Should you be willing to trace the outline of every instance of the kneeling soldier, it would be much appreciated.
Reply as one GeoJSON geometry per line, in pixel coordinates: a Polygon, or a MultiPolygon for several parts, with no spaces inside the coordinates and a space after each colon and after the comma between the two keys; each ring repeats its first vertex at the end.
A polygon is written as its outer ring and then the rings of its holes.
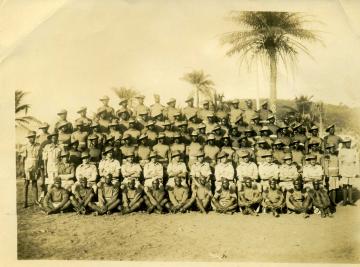
{"type": "Polygon", "coordinates": [[[69,199],[69,194],[67,190],[61,187],[61,178],[57,177],[54,180],[54,184],[50,190],[49,190],[44,199],[42,207],[43,210],[47,215],[56,213],[61,212],[62,212],[68,208],[71,204],[70,200],[69,199]]]}
{"type": "Polygon", "coordinates": [[[159,179],[156,179],[152,180],[152,187],[147,187],[147,190],[144,190],[146,195],[144,195],[144,199],[145,203],[148,207],[147,212],[150,213],[154,211],[156,213],[163,213],[163,208],[165,207],[170,210],[170,206],[168,202],[168,199],[164,196],[166,195],[164,189],[160,187],[160,183],[159,179]]]}
{"type": "Polygon", "coordinates": [[[308,193],[311,199],[313,207],[319,209],[321,214],[321,217],[324,218],[327,216],[332,217],[331,213],[330,212],[330,203],[331,205],[330,199],[327,192],[324,188],[320,186],[321,184],[320,180],[315,180],[313,183],[313,189],[310,189],[308,193]]]}
{"type": "Polygon", "coordinates": [[[222,182],[222,186],[220,190],[216,192],[211,202],[213,208],[216,212],[221,213],[232,214],[234,213],[237,206],[237,197],[235,193],[230,191],[229,188],[229,180],[223,178],[222,182]]]}
{"type": "Polygon", "coordinates": [[[275,217],[279,217],[279,210],[281,210],[285,205],[285,201],[284,194],[277,186],[277,181],[273,179],[269,181],[269,183],[270,187],[263,192],[263,198],[262,205],[265,212],[269,209],[273,212],[272,213],[275,217]]]}
{"type": "Polygon", "coordinates": [[[182,183],[182,178],[179,176],[175,176],[174,181],[175,179],[175,183],[173,189],[170,191],[168,191],[171,204],[171,211],[175,213],[178,212],[185,212],[191,205],[191,203],[188,198],[189,192],[188,188],[183,186],[182,183]]]}
{"type": "Polygon", "coordinates": [[[122,193],[122,214],[127,214],[135,211],[139,209],[141,205],[144,201],[144,199],[142,196],[142,190],[138,187],[135,186],[136,182],[135,183],[135,179],[130,179],[132,180],[129,180],[125,188],[122,193]]]}
{"type": "Polygon", "coordinates": [[[302,213],[304,214],[304,218],[308,218],[309,216],[309,211],[311,208],[311,200],[307,192],[307,190],[303,189],[303,184],[302,180],[299,178],[294,181],[294,189],[289,190],[287,193],[286,198],[286,205],[289,212],[302,213]]]}
{"type": "Polygon", "coordinates": [[[245,180],[245,186],[242,190],[238,192],[238,203],[244,215],[249,215],[247,214],[253,215],[258,213],[256,211],[259,207],[259,203],[261,202],[262,198],[261,193],[253,183],[251,178],[247,177],[245,180]]]}
{"type": "MultiPolygon", "coordinates": [[[[88,187],[87,183],[87,179],[85,177],[81,177],[83,178],[80,178],[79,185],[75,187],[74,192],[72,196],[70,196],[70,199],[74,209],[77,213],[78,214],[86,214],[86,213],[89,209],[94,209],[95,204],[91,202],[95,194],[94,193],[92,189],[93,188],[88,187]]],[[[96,206],[95,209],[96,211],[96,206]]]]}
{"type": "Polygon", "coordinates": [[[120,203],[119,194],[119,187],[116,185],[112,185],[112,180],[113,178],[111,174],[109,174],[105,176],[105,182],[104,182],[99,185],[98,192],[98,207],[94,207],[96,211],[95,210],[95,215],[102,215],[106,213],[106,214],[110,215],[112,211],[118,207],[120,203]]]}

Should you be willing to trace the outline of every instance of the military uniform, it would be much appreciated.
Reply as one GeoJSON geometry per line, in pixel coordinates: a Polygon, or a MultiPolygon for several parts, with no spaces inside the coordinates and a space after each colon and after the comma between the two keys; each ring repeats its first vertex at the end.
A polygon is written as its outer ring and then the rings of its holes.
{"type": "Polygon", "coordinates": [[[231,162],[227,162],[225,163],[219,162],[221,163],[216,164],[214,173],[215,179],[215,190],[219,190],[221,187],[222,183],[222,179],[226,179],[229,180],[231,190],[235,188],[234,178],[235,174],[235,172],[234,168],[231,162]]]}
{"type": "Polygon", "coordinates": [[[140,181],[139,181],[141,177],[142,171],[140,164],[132,162],[132,163],[128,161],[125,161],[121,167],[121,172],[123,179],[122,184],[126,186],[131,179],[134,179],[135,181],[135,186],[138,187],[140,183],[140,181]]]}
{"type": "Polygon", "coordinates": [[[139,146],[136,151],[136,155],[138,159],[140,166],[143,167],[149,162],[149,158],[151,150],[152,149],[148,146],[143,145],[139,145],[139,146]]]}
{"type": "Polygon", "coordinates": [[[285,163],[283,163],[279,168],[279,178],[280,182],[279,184],[280,188],[288,190],[293,188],[293,184],[294,180],[298,178],[299,176],[298,170],[295,164],[291,163],[293,164],[289,165],[285,163]]]}
{"type": "Polygon", "coordinates": [[[220,148],[214,145],[212,145],[206,144],[204,147],[205,161],[207,161],[210,165],[211,167],[215,167],[216,161],[217,156],[220,151],[220,148]]]}
{"type": "Polygon", "coordinates": [[[54,180],[54,179],[58,174],[58,168],[60,160],[61,149],[59,145],[51,143],[45,146],[43,152],[42,156],[43,160],[47,162],[46,166],[47,174],[47,178],[45,181],[46,184],[53,184],[54,180]]]}
{"type": "Polygon", "coordinates": [[[40,161],[41,157],[40,152],[40,144],[36,143],[32,144],[29,143],[24,146],[21,154],[24,159],[25,159],[24,163],[25,179],[28,180],[37,180],[37,172],[40,165],[40,161]]]}
{"type": "MultiPolygon", "coordinates": [[[[168,164],[167,169],[167,173],[169,178],[166,185],[172,187],[174,187],[175,183],[174,178],[177,177],[181,177],[182,179],[182,183],[180,183],[184,186],[186,186],[186,180],[187,170],[186,166],[184,162],[174,162],[172,161],[168,164]]],[[[176,154],[172,155],[175,156],[175,155],[176,154]]]]}
{"type": "Polygon", "coordinates": [[[90,163],[82,163],[76,168],[76,172],[75,175],[77,180],[79,181],[81,177],[86,177],[89,184],[89,185],[94,186],[96,183],[96,181],[98,173],[96,166],[90,163]]]}
{"type": "Polygon", "coordinates": [[[211,203],[213,210],[218,211],[218,210],[215,204],[214,205],[214,200],[216,200],[221,207],[229,207],[233,206],[234,207],[230,210],[228,211],[235,211],[236,206],[236,202],[237,198],[236,193],[229,190],[224,190],[222,187],[221,190],[216,191],[214,195],[213,200],[211,203]]]}
{"type": "Polygon", "coordinates": [[[287,192],[286,197],[286,206],[288,210],[300,213],[305,213],[312,207],[311,204],[311,199],[306,189],[299,190],[296,190],[292,189],[287,192]]]}
{"type": "Polygon", "coordinates": [[[329,182],[329,190],[334,190],[339,188],[340,187],[339,180],[339,160],[337,155],[332,154],[328,154],[323,157],[323,164],[322,166],[324,171],[324,175],[328,177],[329,179],[328,184],[329,182]]]}
{"type": "Polygon", "coordinates": [[[249,161],[250,162],[244,162],[242,161],[238,163],[236,170],[236,172],[238,180],[238,189],[242,188],[243,186],[242,184],[245,180],[246,177],[251,178],[252,182],[255,183],[258,178],[258,169],[257,165],[253,162],[249,161]]]}
{"type": "MultiPolygon", "coordinates": [[[[85,150],[87,146],[87,140],[89,133],[85,131],[83,131],[77,130],[71,134],[71,142],[73,142],[78,141],[79,145],[78,148],[81,150],[85,150]]],[[[59,135],[60,137],[60,134],[59,135]]]]}
{"type": "Polygon", "coordinates": [[[262,199],[261,192],[255,187],[249,187],[245,186],[242,190],[238,192],[238,203],[241,209],[246,213],[250,208],[252,212],[253,210],[257,208],[262,199]]]}
{"type": "Polygon", "coordinates": [[[203,146],[200,143],[196,142],[191,142],[186,148],[186,154],[188,157],[188,166],[190,167],[195,163],[197,158],[196,158],[199,153],[203,150],[203,146]]]}
{"type": "Polygon", "coordinates": [[[277,164],[275,163],[261,162],[263,163],[260,163],[258,168],[259,174],[261,181],[262,190],[264,191],[265,190],[269,187],[269,180],[273,179],[278,180],[279,176],[279,168],[277,164]]]}
{"type": "Polygon", "coordinates": [[[121,168],[120,163],[119,161],[113,158],[109,159],[107,158],[103,158],[99,163],[98,169],[99,171],[99,175],[102,177],[104,177],[110,174],[111,174],[113,179],[113,183],[118,182],[119,180],[120,172],[121,168]]]}
{"type": "Polygon", "coordinates": [[[342,177],[340,181],[342,185],[352,185],[355,179],[356,179],[355,176],[359,175],[359,155],[356,149],[352,148],[349,149],[343,148],[339,150],[338,158],[339,160],[339,173],[342,177]]]}
{"type": "Polygon", "coordinates": [[[163,166],[158,162],[149,162],[145,164],[144,169],[144,177],[145,181],[144,182],[144,186],[149,187],[151,187],[152,183],[155,179],[159,179],[161,185],[162,183],[163,185],[163,177],[164,175],[163,170],[163,166]]]}
{"type": "Polygon", "coordinates": [[[206,179],[206,183],[209,183],[209,179],[211,178],[212,172],[209,163],[205,162],[202,162],[196,161],[191,165],[189,165],[190,169],[190,176],[193,180],[193,184],[199,185],[199,181],[198,183],[200,177],[204,177],[206,179]]]}
{"type": "Polygon", "coordinates": [[[170,146],[163,144],[159,143],[153,146],[153,151],[157,153],[157,154],[161,159],[158,161],[163,164],[164,167],[166,167],[169,161],[170,146]]]}
{"type": "Polygon", "coordinates": [[[74,186],[75,178],[75,167],[72,163],[66,162],[68,163],[61,162],[59,163],[58,172],[58,177],[60,177],[64,188],[69,191],[71,191],[73,184],[74,186]]]}
{"type": "Polygon", "coordinates": [[[263,193],[262,202],[262,206],[266,209],[282,209],[285,205],[285,198],[283,192],[277,188],[275,189],[267,188],[263,193]]]}
{"type": "Polygon", "coordinates": [[[304,186],[308,188],[313,188],[312,182],[315,180],[319,180],[322,181],[323,179],[324,172],[322,167],[320,166],[322,165],[315,164],[317,165],[313,166],[310,164],[306,164],[303,168],[303,172],[304,186]]]}

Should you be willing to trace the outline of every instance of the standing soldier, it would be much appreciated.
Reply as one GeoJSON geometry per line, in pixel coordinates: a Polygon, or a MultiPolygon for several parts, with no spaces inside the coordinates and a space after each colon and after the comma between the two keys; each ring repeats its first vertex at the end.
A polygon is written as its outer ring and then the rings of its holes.
{"type": "Polygon", "coordinates": [[[237,198],[236,193],[231,191],[229,188],[229,180],[225,179],[223,179],[221,188],[219,191],[215,192],[214,196],[211,201],[211,205],[215,212],[229,214],[233,214],[235,211],[237,207],[237,198]]]}
{"type": "Polygon", "coordinates": [[[183,180],[181,182],[184,187],[187,187],[186,183],[187,169],[185,163],[180,161],[180,157],[181,155],[179,151],[174,151],[172,154],[172,159],[167,168],[168,182],[167,180],[166,186],[167,190],[170,190],[169,193],[171,195],[171,191],[174,187],[174,178],[179,177],[183,180]]]}
{"type": "Polygon", "coordinates": [[[154,147],[153,145],[153,151],[157,153],[157,154],[160,158],[159,161],[163,166],[166,169],[168,165],[170,156],[170,148],[168,145],[164,144],[165,136],[163,133],[159,133],[158,137],[157,138],[157,143],[154,147]]]}
{"type": "Polygon", "coordinates": [[[236,149],[240,147],[240,139],[242,134],[238,131],[238,129],[237,125],[232,125],[229,131],[230,140],[231,142],[231,146],[236,149]]]}
{"type": "Polygon", "coordinates": [[[304,127],[303,127],[301,123],[297,123],[292,127],[294,136],[292,137],[292,141],[296,140],[303,144],[307,150],[308,144],[308,138],[305,133],[306,133],[306,131],[304,127]]]}
{"type": "Polygon", "coordinates": [[[192,188],[194,191],[194,186],[199,184],[200,179],[205,179],[205,182],[209,189],[211,189],[211,183],[210,178],[211,180],[212,172],[209,163],[205,162],[204,161],[204,153],[200,150],[196,156],[196,161],[193,162],[193,164],[189,165],[190,171],[190,176],[192,184],[192,188]]]}
{"type": "Polygon", "coordinates": [[[208,100],[204,100],[202,103],[203,108],[198,111],[198,117],[201,121],[205,123],[206,119],[207,119],[208,115],[209,114],[213,113],[210,109],[209,101],[208,100]]]}
{"type": "Polygon", "coordinates": [[[122,135],[118,129],[118,121],[117,119],[113,119],[108,126],[109,130],[107,134],[107,137],[112,136],[110,137],[114,137],[114,141],[122,138],[122,135]]]}
{"type": "Polygon", "coordinates": [[[196,117],[198,110],[198,109],[194,107],[194,99],[193,97],[189,97],[184,101],[187,103],[187,107],[183,108],[182,113],[185,117],[185,119],[189,120],[194,117],[196,118],[196,117]]]}
{"type": "Polygon", "coordinates": [[[232,148],[229,135],[228,134],[224,134],[226,135],[222,136],[221,143],[221,148],[220,152],[222,151],[226,153],[228,155],[227,158],[229,161],[234,162],[235,153],[235,149],[233,148],[232,148]]]}
{"type": "Polygon", "coordinates": [[[216,163],[217,156],[220,151],[220,148],[214,144],[215,142],[215,137],[213,134],[209,134],[207,138],[207,143],[204,147],[205,161],[207,161],[213,169],[215,167],[216,163]]]}
{"type": "Polygon", "coordinates": [[[181,136],[181,142],[185,144],[185,145],[189,145],[191,141],[191,138],[188,131],[187,127],[187,123],[186,121],[182,121],[182,122],[178,124],[179,128],[179,132],[181,136]]]}
{"type": "Polygon", "coordinates": [[[196,130],[191,133],[191,143],[187,146],[186,147],[186,155],[188,159],[187,163],[190,168],[196,161],[197,157],[197,155],[203,150],[203,146],[198,141],[198,131],[196,130]]]}
{"type": "Polygon", "coordinates": [[[209,134],[214,132],[215,128],[216,125],[217,127],[217,124],[215,122],[215,116],[213,112],[211,111],[207,113],[207,117],[206,118],[203,122],[206,126],[206,134],[209,134]]]}
{"type": "Polygon", "coordinates": [[[130,120],[129,118],[129,128],[124,132],[124,136],[129,134],[132,139],[131,141],[137,140],[140,137],[141,133],[137,128],[136,130],[135,124],[135,120],[131,118],[130,120]]]}
{"type": "Polygon", "coordinates": [[[64,211],[70,207],[71,203],[69,199],[69,195],[68,191],[61,187],[61,178],[57,177],[55,178],[54,179],[54,185],[47,193],[44,199],[44,201],[42,207],[41,207],[44,212],[48,215],[64,211]]]}
{"type": "Polygon", "coordinates": [[[72,192],[72,186],[74,185],[75,181],[75,166],[71,163],[69,161],[69,152],[62,151],[61,154],[61,161],[59,164],[58,173],[58,177],[62,178],[61,179],[63,188],[64,188],[70,192],[68,193],[72,192]]]}
{"type": "Polygon", "coordinates": [[[34,203],[38,203],[38,195],[37,180],[39,169],[40,155],[39,153],[40,149],[40,145],[35,142],[36,135],[36,131],[32,131],[27,134],[28,143],[24,147],[22,153],[21,153],[24,160],[25,179],[24,188],[24,208],[28,208],[28,187],[31,180],[31,183],[33,194],[34,203]]]}
{"type": "Polygon", "coordinates": [[[260,135],[263,140],[265,140],[265,141],[269,147],[271,147],[273,143],[273,140],[270,138],[271,132],[268,126],[263,126],[260,130],[260,135]]]}
{"type": "Polygon", "coordinates": [[[97,192],[98,198],[98,202],[99,206],[97,208],[94,204],[95,211],[95,215],[101,215],[105,214],[109,215],[111,214],[113,210],[117,209],[120,203],[119,194],[120,194],[119,187],[115,185],[111,184],[113,179],[111,175],[112,174],[109,174],[105,176],[105,182],[100,185],[97,192]]]}
{"type": "Polygon", "coordinates": [[[58,126],[58,141],[62,148],[63,150],[65,146],[70,144],[71,140],[71,137],[72,133],[68,131],[69,124],[66,122],[61,122],[58,126]]]}
{"type": "Polygon", "coordinates": [[[146,130],[144,130],[149,120],[148,112],[145,110],[141,111],[140,111],[137,118],[136,119],[136,127],[140,132],[144,132],[146,130]]]}
{"type": "Polygon", "coordinates": [[[302,142],[300,145],[300,142],[296,140],[293,140],[290,146],[293,162],[297,165],[298,171],[302,172],[302,168],[304,163],[305,154],[304,153],[304,145],[302,142]]]}
{"type": "Polygon", "coordinates": [[[274,141],[273,148],[274,146],[273,153],[274,161],[275,163],[280,165],[284,163],[283,159],[285,155],[285,153],[283,147],[284,145],[281,140],[278,139],[274,141]]]}
{"type": "Polygon", "coordinates": [[[263,199],[262,203],[263,211],[266,213],[268,209],[270,209],[273,215],[273,216],[278,217],[281,210],[284,208],[285,204],[285,200],[283,192],[277,188],[277,181],[275,180],[270,180],[269,183],[270,185],[268,189],[263,192],[263,199]]]}
{"type": "Polygon", "coordinates": [[[179,152],[180,154],[180,158],[184,160],[185,154],[185,148],[186,150],[185,144],[181,142],[181,137],[180,133],[176,132],[173,137],[173,142],[170,146],[170,151],[172,155],[175,152],[179,152]]]}
{"type": "Polygon", "coordinates": [[[250,177],[246,177],[248,178],[245,178],[245,185],[242,189],[238,191],[238,204],[244,215],[249,215],[247,214],[253,215],[258,213],[256,211],[259,207],[260,203],[262,199],[261,193],[257,187],[252,185],[252,180],[250,177]]]}
{"type": "Polygon", "coordinates": [[[325,216],[332,217],[332,215],[330,212],[330,200],[328,194],[328,192],[324,188],[320,186],[321,182],[319,180],[315,180],[313,183],[313,189],[309,190],[308,194],[311,200],[313,207],[319,209],[322,218],[323,218],[327,217],[325,216]]]}
{"type": "Polygon", "coordinates": [[[198,127],[200,123],[198,121],[197,115],[195,114],[191,115],[189,115],[188,122],[188,130],[190,134],[194,131],[199,129],[198,128],[198,127]]]}
{"type": "Polygon", "coordinates": [[[261,107],[259,111],[258,110],[260,120],[262,121],[267,120],[270,115],[272,115],[272,111],[268,109],[268,101],[264,101],[261,105],[261,107]]]}
{"type": "Polygon", "coordinates": [[[324,138],[324,147],[326,148],[328,144],[333,144],[335,152],[339,151],[338,150],[339,144],[343,142],[342,138],[339,136],[335,134],[335,125],[333,124],[326,128],[326,132],[328,132],[328,136],[327,134],[324,138]]]}
{"type": "Polygon", "coordinates": [[[243,111],[239,108],[239,101],[238,99],[234,99],[231,103],[230,116],[230,124],[233,124],[237,122],[242,116],[243,111]]]}
{"type": "Polygon", "coordinates": [[[118,160],[113,158],[113,151],[114,151],[113,147],[109,146],[107,148],[106,146],[102,154],[103,156],[99,164],[98,168],[99,174],[102,179],[100,180],[103,180],[107,175],[111,174],[112,178],[112,183],[115,185],[120,183],[120,172],[121,168],[120,163],[118,160]]]}
{"type": "Polygon", "coordinates": [[[267,125],[271,132],[271,135],[276,135],[278,130],[278,126],[276,125],[275,124],[275,118],[273,114],[270,114],[267,120],[268,121],[268,125],[267,125]]]}
{"type": "Polygon", "coordinates": [[[137,150],[135,151],[137,160],[142,168],[146,165],[145,164],[149,162],[150,158],[151,150],[151,146],[149,146],[149,145],[146,134],[142,134],[138,139],[139,143],[137,150]]]}
{"type": "Polygon", "coordinates": [[[168,120],[166,120],[162,123],[163,127],[163,132],[160,133],[164,135],[164,144],[169,145],[172,143],[173,137],[175,133],[172,128],[172,123],[168,120]]]}
{"type": "Polygon", "coordinates": [[[323,181],[324,173],[323,169],[321,165],[317,163],[317,159],[316,155],[311,154],[305,157],[307,162],[303,168],[303,174],[304,186],[305,188],[309,188],[311,189],[313,185],[313,181],[317,180],[321,181],[321,184],[323,181]]]}
{"type": "Polygon", "coordinates": [[[246,178],[250,178],[252,182],[253,185],[257,185],[256,181],[258,180],[258,168],[256,164],[254,162],[250,161],[250,156],[249,152],[245,151],[241,151],[238,155],[240,159],[242,160],[238,162],[236,170],[237,178],[238,179],[237,184],[238,190],[241,190],[243,187],[243,182],[244,184],[246,178]]]}
{"type": "Polygon", "coordinates": [[[287,125],[283,124],[282,124],[278,126],[279,128],[277,134],[277,139],[281,141],[284,145],[284,146],[288,146],[290,145],[292,140],[289,135],[289,127],[287,125]]]}
{"type": "Polygon", "coordinates": [[[255,150],[255,155],[257,164],[263,163],[265,160],[266,159],[262,156],[265,154],[272,153],[271,149],[268,147],[266,141],[264,139],[260,138],[257,142],[257,146],[255,150]]]}
{"type": "Polygon", "coordinates": [[[146,125],[146,129],[142,132],[147,136],[147,141],[149,146],[151,147],[155,145],[157,141],[157,137],[158,135],[154,127],[155,127],[154,123],[155,124],[153,120],[149,120],[146,125]]]}
{"type": "MultiPolygon", "coordinates": [[[[313,125],[310,129],[309,131],[311,135],[310,136],[308,142],[308,146],[311,143],[318,143],[322,149],[324,147],[323,144],[323,139],[319,137],[319,128],[315,125],[313,125]]],[[[305,147],[305,151],[308,152],[308,147],[305,147]]]]}
{"type": "Polygon", "coordinates": [[[323,156],[322,153],[320,146],[320,142],[319,144],[318,141],[313,140],[309,142],[308,147],[308,154],[315,155],[317,160],[317,163],[320,164],[321,164],[321,160],[323,156]]]}
{"type": "Polygon", "coordinates": [[[144,200],[147,207],[148,207],[147,212],[150,213],[154,212],[162,215],[164,207],[166,207],[169,211],[171,207],[166,196],[165,192],[163,188],[161,188],[160,183],[158,179],[153,179],[152,182],[151,187],[150,187],[145,191],[144,200]]]}
{"type": "Polygon", "coordinates": [[[144,199],[142,196],[142,191],[138,186],[137,188],[136,183],[134,179],[132,179],[127,181],[126,187],[123,189],[122,194],[122,206],[123,204],[122,211],[121,209],[122,214],[128,214],[137,211],[141,206],[144,201],[144,199]]]}
{"type": "Polygon", "coordinates": [[[67,129],[69,133],[70,131],[70,134],[73,130],[72,124],[71,123],[67,121],[67,110],[63,109],[61,110],[56,114],[59,116],[59,120],[55,123],[54,129],[57,133],[60,124],[64,124],[62,123],[68,124],[69,127],[67,129]]]}
{"type": "Polygon", "coordinates": [[[127,113],[129,117],[133,115],[133,113],[130,107],[128,107],[128,99],[124,98],[120,98],[119,102],[119,106],[120,106],[118,111],[116,113],[119,118],[122,115],[118,112],[121,111],[127,113]]]}
{"type": "Polygon", "coordinates": [[[293,163],[292,156],[290,153],[283,155],[283,159],[284,163],[279,167],[279,185],[283,192],[285,192],[293,188],[293,183],[299,176],[298,168],[297,168],[296,164],[293,163]]]}
{"type": "Polygon", "coordinates": [[[93,122],[90,127],[90,130],[91,134],[97,136],[97,144],[101,150],[105,142],[105,138],[106,138],[104,134],[102,134],[99,130],[99,124],[97,122],[93,122]]]}
{"type": "Polygon", "coordinates": [[[98,122],[99,126],[98,125],[100,133],[105,134],[107,134],[109,130],[109,125],[111,122],[111,120],[108,120],[108,118],[106,110],[104,107],[102,107],[98,109],[98,111],[97,115],[99,118],[97,122],[98,122]]]}
{"type": "Polygon", "coordinates": [[[174,98],[170,98],[167,103],[168,106],[166,107],[165,111],[165,115],[170,122],[174,123],[175,119],[174,118],[174,114],[177,114],[181,112],[175,107],[176,105],[176,99],[174,98]]]}
{"type": "Polygon", "coordinates": [[[49,124],[47,123],[43,123],[38,129],[42,131],[38,134],[36,141],[40,146],[39,149],[39,153],[40,157],[38,169],[39,169],[40,183],[40,194],[43,195],[46,190],[45,185],[45,178],[46,174],[44,168],[44,163],[42,155],[44,147],[48,144],[50,143],[48,130],[49,128],[49,124]]]}
{"type": "Polygon", "coordinates": [[[100,102],[101,101],[103,105],[97,110],[97,114],[100,114],[100,111],[105,111],[104,116],[103,118],[108,121],[111,121],[115,116],[114,110],[113,108],[109,106],[109,98],[108,96],[104,96],[100,98],[100,102]]]}
{"type": "Polygon", "coordinates": [[[251,99],[249,99],[245,101],[246,105],[246,108],[243,113],[243,121],[247,124],[249,125],[251,122],[252,118],[256,116],[257,114],[255,110],[253,108],[253,103],[251,99]]]}
{"type": "Polygon", "coordinates": [[[145,97],[144,95],[138,95],[137,97],[136,95],[137,102],[138,100],[138,104],[134,109],[134,116],[137,117],[142,113],[144,113],[148,114],[149,110],[149,108],[148,107],[144,105],[144,101],[145,97]]]}
{"type": "Polygon", "coordinates": [[[80,117],[75,120],[75,124],[78,124],[76,123],[81,122],[87,132],[89,131],[89,128],[92,123],[92,120],[86,116],[87,110],[87,108],[86,107],[82,107],[76,112],[81,115],[80,116],[80,117]]]}
{"type": "Polygon", "coordinates": [[[343,195],[343,200],[342,205],[344,206],[347,204],[354,206],[353,196],[352,185],[354,181],[359,175],[359,155],[357,150],[351,147],[351,138],[346,138],[343,142],[343,146],[339,152],[339,172],[341,176],[341,180],[343,195]]]}
{"type": "Polygon", "coordinates": [[[217,156],[218,162],[215,167],[214,175],[215,177],[215,189],[216,191],[220,190],[222,185],[222,181],[225,179],[229,181],[230,189],[231,191],[235,192],[235,184],[234,182],[235,172],[234,168],[232,164],[227,158],[227,154],[224,152],[220,152],[217,156]]]}
{"type": "Polygon", "coordinates": [[[262,191],[266,190],[269,186],[269,180],[278,180],[279,176],[279,168],[277,164],[273,162],[273,157],[271,152],[267,152],[262,155],[262,156],[265,160],[265,162],[261,162],[259,165],[258,169],[261,182],[262,191]]]}
{"type": "Polygon", "coordinates": [[[163,188],[164,182],[163,180],[164,174],[163,166],[158,162],[158,157],[156,152],[152,151],[149,156],[151,162],[147,162],[144,166],[143,177],[144,175],[144,184],[145,190],[144,188],[145,193],[146,193],[148,189],[152,186],[154,181],[156,180],[160,182],[160,187],[163,188]]]}
{"type": "Polygon", "coordinates": [[[156,94],[154,94],[154,101],[155,103],[150,106],[150,115],[151,117],[155,117],[155,115],[162,114],[165,108],[160,102],[160,95],[156,94]]]}
{"type": "Polygon", "coordinates": [[[122,164],[124,161],[124,157],[125,159],[130,155],[136,154],[135,153],[135,149],[136,149],[135,145],[133,145],[132,139],[130,135],[125,133],[122,139],[124,143],[120,148],[123,159],[122,157],[122,164]]]}
{"type": "Polygon", "coordinates": [[[129,127],[129,123],[130,115],[129,111],[124,108],[120,108],[122,109],[118,110],[118,114],[117,112],[119,118],[118,127],[120,133],[123,134],[129,127]]]}
{"type": "Polygon", "coordinates": [[[142,173],[142,169],[139,163],[135,163],[134,160],[134,154],[128,154],[127,157],[126,161],[122,164],[121,168],[121,172],[123,179],[121,183],[121,187],[122,189],[126,188],[126,187],[131,180],[134,180],[136,188],[140,188],[140,180],[142,173]]]}
{"type": "Polygon", "coordinates": [[[87,131],[85,131],[85,126],[84,126],[82,121],[80,120],[79,120],[76,122],[77,130],[72,133],[71,136],[71,142],[78,141],[79,147],[78,147],[80,151],[85,151],[87,147],[87,138],[89,134],[89,132],[87,131]]]}
{"type": "Polygon", "coordinates": [[[95,134],[90,134],[88,137],[88,150],[87,150],[90,156],[90,162],[95,165],[98,166],[99,163],[101,158],[101,146],[99,146],[98,141],[98,136],[95,134]]]}
{"type": "Polygon", "coordinates": [[[204,123],[200,123],[198,126],[198,130],[199,134],[198,136],[198,140],[200,144],[205,145],[207,140],[206,129],[206,125],[204,123]]]}
{"type": "Polygon", "coordinates": [[[81,164],[82,161],[81,156],[81,152],[78,148],[79,144],[78,140],[74,140],[76,141],[70,143],[69,148],[69,161],[76,167],[81,164]]]}
{"type": "Polygon", "coordinates": [[[332,202],[336,207],[336,192],[339,188],[340,187],[339,182],[340,182],[339,171],[339,159],[337,155],[337,151],[335,149],[335,145],[333,144],[328,143],[327,145],[326,143],[326,153],[323,158],[322,161],[322,165],[326,179],[328,179],[328,184],[329,194],[332,202]]]}
{"type": "Polygon", "coordinates": [[[307,190],[303,189],[303,184],[301,178],[299,178],[294,181],[294,189],[290,190],[286,196],[286,206],[288,210],[289,213],[294,212],[298,214],[302,214],[303,213],[304,218],[308,218],[309,216],[309,212],[312,206],[311,203],[311,199],[309,195],[308,194],[307,190]]]}
{"type": "Polygon", "coordinates": [[[260,131],[262,127],[260,123],[259,116],[260,115],[255,115],[252,119],[250,125],[249,125],[252,131],[250,131],[254,134],[252,135],[260,136],[260,131]]]}
{"type": "MultiPolygon", "coordinates": [[[[87,178],[88,183],[94,190],[95,193],[97,189],[96,184],[98,173],[97,169],[95,165],[90,163],[90,159],[89,158],[90,156],[88,152],[83,152],[81,153],[82,163],[76,169],[75,174],[77,181],[80,181],[80,178],[84,177],[87,178]]],[[[76,185],[77,186],[78,182],[76,185]]]]}
{"type": "Polygon", "coordinates": [[[87,179],[85,177],[81,177],[79,181],[79,185],[74,189],[73,195],[70,196],[70,200],[73,207],[77,214],[81,214],[84,215],[91,210],[95,209],[96,211],[96,206],[92,201],[95,195],[92,189],[93,188],[88,187],[87,183],[87,179]]]}

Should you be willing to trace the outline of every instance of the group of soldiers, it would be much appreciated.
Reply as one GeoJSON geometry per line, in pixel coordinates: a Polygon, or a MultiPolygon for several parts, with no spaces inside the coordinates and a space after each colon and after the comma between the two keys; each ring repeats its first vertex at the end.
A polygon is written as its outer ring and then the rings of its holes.
{"type": "Polygon", "coordinates": [[[343,139],[335,134],[335,124],[326,128],[327,136],[320,138],[318,126],[305,127],[300,121],[289,125],[284,122],[277,122],[266,101],[262,103],[261,109],[256,111],[251,100],[245,100],[246,108],[241,110],[238,100],[232,100],[230,111],[220,110],[215,112],[211,110],[209,101],[203,101],[201,109],[194,107],[194,100],[191,96],[185,100],[187,106],[181,109],[176,107],[176,100],[172,98],[163,106],[158,95],[154,95],[155,103],[148,107],[144,104],[144,96],[139,94],[136,108],[129,108],[127,99],[120,99],[118,111],[109,106],[109,96],[99,98],[102,103],[93,119],[87,118],[87,107],[79,108],[74,125],[68,121],[66,109],[58,112],[59,119],[49,132],[50,125],[45,123],[39,127],[38,132],[32,131],[27,136],[28,141],[21,153],[25,168],[24,207],[28,207],[28,189],[31,182],[34,201],[47,214],[74,210],[79,214],[92,213],[96,215],[110,214],[117,211],[124,214],[141,210],[158,213],[170,212],[174,213],[195,210],[205,213],[212,209],[216,212],[230,214],[239,211],[245,214],[271,213],[277,217],[282,213],[297,213],[307,217],[313,213],[331,217],[336,207],[336,193],[339,188],[342,192],[342,205],[354,205],[352,185],[358,174],[358,151],[351,147],[351,139],[343,139]],[[40,180],[40,193],[38,196],[38,180],[40,180]]]}

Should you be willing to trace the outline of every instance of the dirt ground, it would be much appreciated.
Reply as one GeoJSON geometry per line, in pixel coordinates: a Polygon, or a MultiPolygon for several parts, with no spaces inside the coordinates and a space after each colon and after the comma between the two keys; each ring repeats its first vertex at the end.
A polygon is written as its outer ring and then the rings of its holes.
{"type": "Polygon", "coordinates": [[[194,212],[186,214],[162,215],[141,213],[126,215],[115,214],[101,217],[87,216],[78,216],[73,213],[46,216],[40,213],[38,207],[32,206],[26,209],[22,208],[23,200],[22,195],[23,183],[19,178],[17,182],[18,234],[18,259],[99,260],[162,261],[224,261],[301,262],[354,263],[360,262],[360,206],[338,207],[335,217],[322,219],[317,215],[313,215],[309,218],[305,219],[298,215],[282,215],[279,219],[268,214],[255,217],[238,214],[230,215],[221,215],[213,213],[204,215],[194,212]]]}

